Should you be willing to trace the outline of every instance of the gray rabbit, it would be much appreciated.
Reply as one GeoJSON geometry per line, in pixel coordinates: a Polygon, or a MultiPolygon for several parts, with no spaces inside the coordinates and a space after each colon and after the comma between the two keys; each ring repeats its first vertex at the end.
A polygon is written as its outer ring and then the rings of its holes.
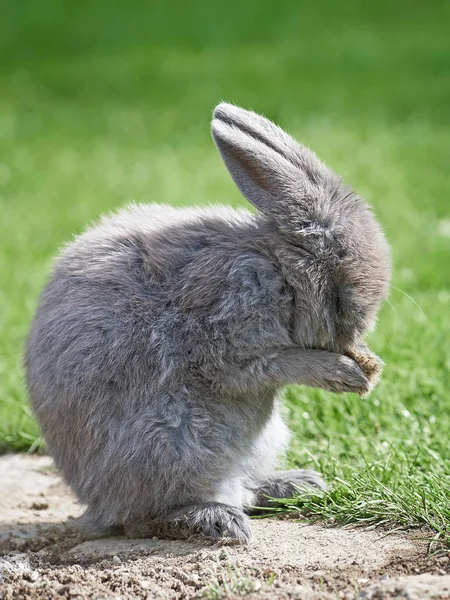
{"type": "Polygon", "coordinates": [[[390,275],[389,248],[370,208],[310,151],[264,117],[223,102],[213,111],[212,136],[239,191],[257,208],[257,214],[218,206],[178,209],[162,205],[132,205],[102,220],[64,248],[44,291],[29,336],[26,353],[27,382],[32,405],[57,466],[81,502],[87,505],[89,518],[101,528],[165,525],[170,535],[181,537],[197,533],[211,539],[226,535],[246,543],[251,537],[249,506],[268,504],[267,496],[290,497],[299,486],[325,487],[320,475],[310,470],[275,471],[278,457],[285,451],[290,435],[279,414],[277,396],[284,385],[299,384],[337,392],[366,393],[376,381],[372,371],[356,360],[354,350],[375,322],[377,312],[388,291],[390,275]]]}

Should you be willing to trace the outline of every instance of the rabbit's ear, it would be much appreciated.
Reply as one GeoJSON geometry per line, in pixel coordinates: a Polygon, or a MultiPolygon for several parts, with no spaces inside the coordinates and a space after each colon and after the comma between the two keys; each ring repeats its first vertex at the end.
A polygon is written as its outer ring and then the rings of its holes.
{"type": "Polygon", "coordinates": [[[298,169],[297,175],[313,185],[322,186],[331,179],[335,179],[336,175],[325,165],[317,157],[311,150],[300,144],[279,127],[264,117],[258,114],[227,103],[221,103],[215,109],[213,115],[213,124],[217,120],[237,129],[271,149],[298,169]]]}
{"type": "Polygon", "coordinates": [[[252,135],[236,123],[218,118],[213,118],[212,125],[212,132],[213,138],[230,173],[237,186],[245,197],[264,214],[272,214],[277,212],[277,205],[283,198],[288,190],[299,181],[299,169],[281,154],[258,138],[252,135]]]}

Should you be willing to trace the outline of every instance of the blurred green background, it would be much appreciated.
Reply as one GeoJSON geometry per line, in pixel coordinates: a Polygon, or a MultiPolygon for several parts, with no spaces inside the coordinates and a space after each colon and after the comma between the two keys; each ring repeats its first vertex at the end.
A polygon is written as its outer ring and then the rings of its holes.
{"type": "MultiPolygon", "coordinates": [[[[246,204],[233,185],[210,138],[209,121],[214,104],[226,100],[264,113],[312,148],[373,204],[393,247],[395,270],[392,294],[370,343],[387,363],[382,382],[368,400],[292,387],[287,393],[288,417],[295,432],[290,459],[293,464],[317,464],[330,480],[337,476],[342,481],[335,489],[335,511],[353,515],[355,519],[378,518],[374,503],[384,487],[398,499],[378,517],[405,522],[408,513],[423,519],[434,514],[433,526],[447,535],[449,490],[450,326],[450,3],[445,1],[300,1],[180,2],[22,0],[2,4],[0,40],[0,450],[40,448],[39,432],[28,410],[21,365],[22,345],[41,289],[58,248],[100,214],[132,201],[158,201],[182,205],[205,203],[246,204]],[[419,490],[404,511],[400,499],[419,490]],[[424,511],[423,496],[430,505],[424,511]]],[[[328,514],[324,502],[318,512],[328,514]]]]}

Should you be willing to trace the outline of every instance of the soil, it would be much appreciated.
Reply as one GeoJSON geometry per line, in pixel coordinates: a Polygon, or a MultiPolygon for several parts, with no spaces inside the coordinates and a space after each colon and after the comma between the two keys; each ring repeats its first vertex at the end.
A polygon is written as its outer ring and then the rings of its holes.
{"type": "Polygon", "coordinates": [[[171,600],[237,598],[286,600],[291,598],[301,600],[361,599],[378,600],[399,598],[413,600],[450,599],[450,563],[448,554],[428,555],[430,532],[421,531],[389,533],[378,529],[348,528],[327,528],[302,522],[292,518],[253,520],[254,540],[249,546],[220,544],[212,545],[200,540],[177,541],[153,538],[135,540],[122,537],[94,538],[83,532],[77,519],[83,512],[56,472],[49,457],[29,455],[7,455],[0,458],[0,599],[124,599],[171,600]]]}

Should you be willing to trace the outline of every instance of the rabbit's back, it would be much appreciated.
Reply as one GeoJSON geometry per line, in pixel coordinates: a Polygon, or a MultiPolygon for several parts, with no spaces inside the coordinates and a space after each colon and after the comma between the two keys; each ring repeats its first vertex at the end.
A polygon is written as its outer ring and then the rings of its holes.
{"type": "Polygon", "coordinates": [[[200,237],[195,224],[214,215],[214,223],[223,228],[223,221],[239,223],[241,218],[251,218],[243,213],[225,209],[181,210],[159,205],[135,206],[127,208],[112,216],[107,217],[66,246],[57,262],[52,276],[42,295],[27,344],[28,377],[32,388],[34,378],[89,388],[99,377],[129,387],[139,373],[145,372],[149,380],[155,375],[164,377],[164,363],[171,361],[170,352],[178,352],[177,363],[185,355],[176,339],[183,316],[173,303],[176,286],[188,288],[184,278],[180,284],[180,274],[215,233],[209,230],[200,237]]]}
{"type": "MultiPolygon", "coordinates": [[[[274,266],[251,245],[258,231],[258,223],[250,213],[221,207],[179,210],[161,205],[135,205],[104,219],[65,248],[57,262],[52,276],[42,295],[27,344],[27,376],[33,393],[36,382],[70,387],[67,391],[91,390],[100,381],[127,391],[145,376],[145,384],[168,386],[168,378],[208,359],[219,363],[225,353],[245,353],[243,338],[252,334],[247,328],[266,331],[268,348],[281,339],[289,344],[287,333],[291,298],[274,266]]],[[[34,404],[39,410],[39,394],[31,393],[34,404]]],[[[54,400],[64,402],[64,396],[54,400]]]]}
{"type": "MultiPolygon", "coordinates": [[[[232,354],[245,361],[245,354],[238,338],[246,335],[240,322],[245,302],[249,302],[248,313],[256,317],[252,289],[261,285],[255,274],[262,258],[251,252],[243,253],[237,233],[256,227],[251,214],[219,208],[181,211],[156,205],[132,207],[106,219],[67,246],[57,263],[54,273],[41,298],[27,345],[27,377],[32,403],[57,464],[82,501],[100,508],[96,518],[108,525],[113,519],[127,520],[127,510],[136,515],[140,505],[155,512],[177,500],[173,487],[192,479],[210,497],[217,481],[229,476],[248,452],[272,411],[273,390],[268,390],[262,407],[260,395],[229,398],[221,404],[204,378],[232,354]],[[199,289],[197,280],[201,273],[208,285],[199,289]],[[237,308],[227,295],[239,303],[237,308]]],[[[267,310],[265,295],[260,318],[265,322],[276,319],[279,311],[267,310]]],[[[280,288],[269,266],[267,285],[280,288]]],[[[250,326],[273,331],[255,318],[250,326]]],[[[276,327],[285,331],[286,322],[276,327]]],[[[271,300],[279,304],[279,294],[271,300]]]]}

